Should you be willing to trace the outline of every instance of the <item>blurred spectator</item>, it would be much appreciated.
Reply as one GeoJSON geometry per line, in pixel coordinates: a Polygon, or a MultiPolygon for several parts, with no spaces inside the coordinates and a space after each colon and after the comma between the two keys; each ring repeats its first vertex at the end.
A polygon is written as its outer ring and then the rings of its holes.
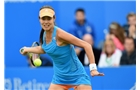
{"type": "Polygon", "coordinates": [[[124,47],[125,45],[125,52],[124,50],[123,54],[121,58],[120,65],[135,65],[136,63],[136,51],[134,41],[132,37],[127,37],[125,40],[124,47]]]}
{"type": "MultiPolygon", "coordinates": [[[[76,18],[68,32],[72,34],[80,39],[82,39],[84,35],[88,33],[89,35],[90,33],[95,40],[94,28],[92,24],[88,22],[86,18],[85,17],[85,13],[84,9],[80,8],[78,8],[75,12],[75,18],[76,18]]],[[[80,53],[81,49],[79,48],[75,48],[77,55],[80,53]]]]}
{"type": "Polygon", "coordinates": [[[136,45],[136,14],[132,12],[130,12],[127,16],[127,25],[126,23],[123,27],[125,31],[126,36],[132,37],[134,40],[136,45]]]}
{"type": "Polygon", "coordinates": [[[127,24],[123,25],[123,27],[127,35],[129,35],[128,32],[129,34],[129,30],[130,26],[136,26],[136,14],[132,12],[131,12],[127,15],[126,20],[127,18],[127,24]]]}
{"type": "Polygon", "coordinates": [[[123,46],[125,37],[123,28],[121,27],[119,23],[113,22],[112,22],[109,27],[109,33],[106,37],[106,39],[112,39],[116,47],[117,48],[121,50],[122,52],[124,49],[124,44],[123,46]]]}
{"type": "Polygon", "coordinates": [[[120,50],[116,48],[114,43],[112,39],[107,39],[109,40],[106,40],[104,44],[103,51],[100,57],[98,66],[101,67],[112,67],[119,66],[120,62],[120,59],[122,54],[121,50],[120,50]]]}
{"type": "Polygon", "coordinates": [[[136,26],[132,25],[131,25],[128,30],[130,31],[128,33],[127,36],[134,38],[132,39],[136,39],[136,26]]]}
{"type": "MultiPolygon", "coordinates": [[[[86,34],[83,36],[83,40],[87,42],[92,45],[92,49],[94,53],[95,59],[96,64],[98,65],[99,59],[101,54],[101,50],[98,49],[94,47],[94,41],[91,35],[90,34],[86,34]]],[[[85,66],[89,65],[89,61],[85,52],[85,50],[82,50],[79,55],[80,56],[78,56],[82,64],[85,66]]]]}

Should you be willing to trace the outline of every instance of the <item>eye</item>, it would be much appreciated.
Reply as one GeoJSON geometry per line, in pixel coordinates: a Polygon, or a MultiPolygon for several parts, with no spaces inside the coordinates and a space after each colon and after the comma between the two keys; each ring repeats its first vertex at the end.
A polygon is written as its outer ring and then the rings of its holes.
{"type": "Polygon", "coordinates": [[[52,18],[48,16],[45,16],[40,19],[44,20],[51,20],[52,18]]]}

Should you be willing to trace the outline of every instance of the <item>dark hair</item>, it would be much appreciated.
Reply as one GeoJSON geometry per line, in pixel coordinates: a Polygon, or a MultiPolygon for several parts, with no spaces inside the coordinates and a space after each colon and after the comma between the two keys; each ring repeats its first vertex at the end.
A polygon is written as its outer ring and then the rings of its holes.
{"type": "MultiPolygon", "coordinates": [[[[43,39],[44,29],[42,28],[40,32],[40,36],[39,41],[42,46],[43,43],[43,39]]],[[[41,10],[45,8],[48,8],[53,10],[54,12],[54,9],[50,6],[44,6],[39,9],[41,10]]],[[[52,17],[55,18],[55,15],[52,17]]],[[[39,18],[40,18],[40,17],[39,16],[39,18]]]]}
{"type": "Polygon", "coordinates": [[[51,6],[47,5],[43,6],[39,9],[41,10],[45,8],[48,8],[54,10],[51,6]]]}
{"type": "Polygon", "coordinates": [[[85,14],[85,10],[82,8],[78,8],[77,10],[76,8],[75,14],[78,12],[83,12],[81,13],[85,14]]]}

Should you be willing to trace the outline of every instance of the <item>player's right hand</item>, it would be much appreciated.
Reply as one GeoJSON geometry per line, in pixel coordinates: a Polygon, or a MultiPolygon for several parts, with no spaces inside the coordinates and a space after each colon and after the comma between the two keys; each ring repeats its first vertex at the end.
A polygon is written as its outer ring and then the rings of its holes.
{"type": "Polygon", "coordinates": [[[27,47],[24,47],[20,49],[20,53],[23,55],[26,55],[28,52],[26,50],[27,47]]]}
{"type": "Polygon", "coordinates": [[[96,70],[92,70],[91,73],[92,78],[94,76],[104,76],[104,73],[100,73],[96,70]]]}

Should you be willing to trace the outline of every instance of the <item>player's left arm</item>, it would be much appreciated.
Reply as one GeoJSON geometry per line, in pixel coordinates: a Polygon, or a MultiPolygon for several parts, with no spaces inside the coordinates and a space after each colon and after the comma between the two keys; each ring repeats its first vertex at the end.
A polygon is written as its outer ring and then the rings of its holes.
{"type": "MultiPolygon", "coordinates": [[[[90,64],[91,65],[95,65],[95,60],[92,48],[92,46],[88,43],[80,39],[79,39],[76,37],[60,29],[58,29],[57,32],[57,37],[64,41],[65,43],[70,44],[71,44],[84,48],[85,51],[88,57],[90,64]]],[[[96,65],[93,70],[90,70],[94,72],[91,72],[92,77],[93,76],[98,75],[103,76],[103,74],[101,74],[97,71],[95,70],[97,70],[96,65]]]]}

